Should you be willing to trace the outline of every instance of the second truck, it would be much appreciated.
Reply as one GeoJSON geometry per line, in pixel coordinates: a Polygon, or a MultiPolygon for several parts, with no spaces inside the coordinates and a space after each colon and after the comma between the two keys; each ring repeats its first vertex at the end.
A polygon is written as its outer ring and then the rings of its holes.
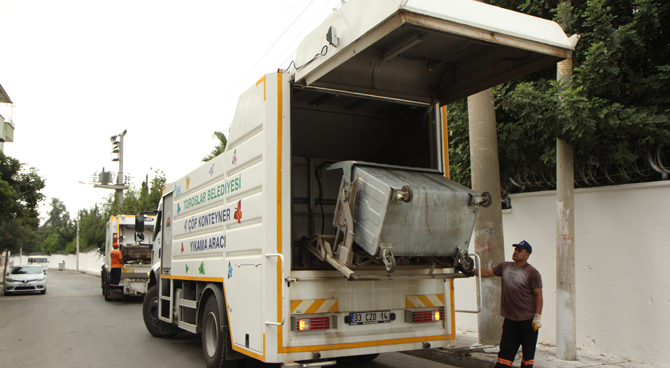
{"type": "Polygon", "coordinates": [[[154,220],[153,215],[145,218],[143,231],[138,234],[135,215],[110,216],[106,226],[106,234],[104,250],[104,260],[101,271],[102,294],[106,300],[122,299],[127,296],[141,296],[146,294],[148,275],[151,268],[151,246],[150,242],[153,234],[154,220]],[[121,280],[118,286],[110,285],[111,252],[115,242],[119,245],[119,250],[125,263],[122,268],[121,280]]]}

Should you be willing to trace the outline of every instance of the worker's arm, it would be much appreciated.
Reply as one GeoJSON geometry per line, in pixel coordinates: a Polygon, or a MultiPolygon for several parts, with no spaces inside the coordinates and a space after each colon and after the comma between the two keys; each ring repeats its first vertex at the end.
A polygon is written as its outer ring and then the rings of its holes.
{"type": "MultiPolygon", "coordinates": [[[[492,269],[485,269],[481,270],[481,277],[484,278],[488,278],[496,276],[493,272],[492,269]]],[[[475,275],[476,276],[477,276],[479,271],[478,269],[474,269],[475,275]]]]}
{"type": "Polygon", "coordinates": [[[535,302],[535,312],[536,314],[540,314],[542,313],[543,305],[543,299],[542,288],[536,288],[532,290],[534,296],[535,302]]]}
{"type": "Polygon", "coordinates": [[[543,305],[543,301],[542,288],[533,288],[532,291],[534,296],[535,304],[535,315],[532,322],[532,327],[536,332],[542,325],[541,320],[541,316],[543,305]]]}
{"type": "Polygon", "coordinates": [[[127,264],[126,263],[123,259],[121,255],[119,258],[120,263],[123,265],[127,264]]]}

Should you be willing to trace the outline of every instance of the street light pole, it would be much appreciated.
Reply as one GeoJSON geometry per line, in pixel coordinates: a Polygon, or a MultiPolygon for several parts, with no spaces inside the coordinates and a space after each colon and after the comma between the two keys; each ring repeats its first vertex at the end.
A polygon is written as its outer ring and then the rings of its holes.
{"type": "Polygon", "coordinates": [[[79,227],[80,217],[79,217],[76,222],[77,223],[76,238],[76,266],[77,272],[79,269],[79,227]]]}

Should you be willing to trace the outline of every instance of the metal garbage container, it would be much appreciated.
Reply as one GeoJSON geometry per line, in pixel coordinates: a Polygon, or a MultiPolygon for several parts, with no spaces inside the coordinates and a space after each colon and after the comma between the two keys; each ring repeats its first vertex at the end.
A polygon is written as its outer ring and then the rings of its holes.
{"type": "Polygon", "coordinates": [[[64,262],[60,262],[58,265],[58,269],[59,271],[63,271],[65,268],[65,262],[63,261],[64,262]]]}

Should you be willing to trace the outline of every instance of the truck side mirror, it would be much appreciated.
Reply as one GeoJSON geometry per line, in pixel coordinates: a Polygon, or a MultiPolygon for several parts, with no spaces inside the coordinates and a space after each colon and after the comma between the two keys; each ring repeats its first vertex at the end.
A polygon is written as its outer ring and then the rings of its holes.
{"type": "Polygon", "coordinates": [[[146,218],[144,214],[138,213],[135,218],[135,240],[140,243],[144,240],[145,236],[144,235],[144,226],[145,220],[146,218]]]}
{"type": "Polygon", "coordinates": [[[139,213],[138,213],[135,218],[135,232],[142,233],[144,232],[144,227],[145,217],[143,214],[139,213]]]}

